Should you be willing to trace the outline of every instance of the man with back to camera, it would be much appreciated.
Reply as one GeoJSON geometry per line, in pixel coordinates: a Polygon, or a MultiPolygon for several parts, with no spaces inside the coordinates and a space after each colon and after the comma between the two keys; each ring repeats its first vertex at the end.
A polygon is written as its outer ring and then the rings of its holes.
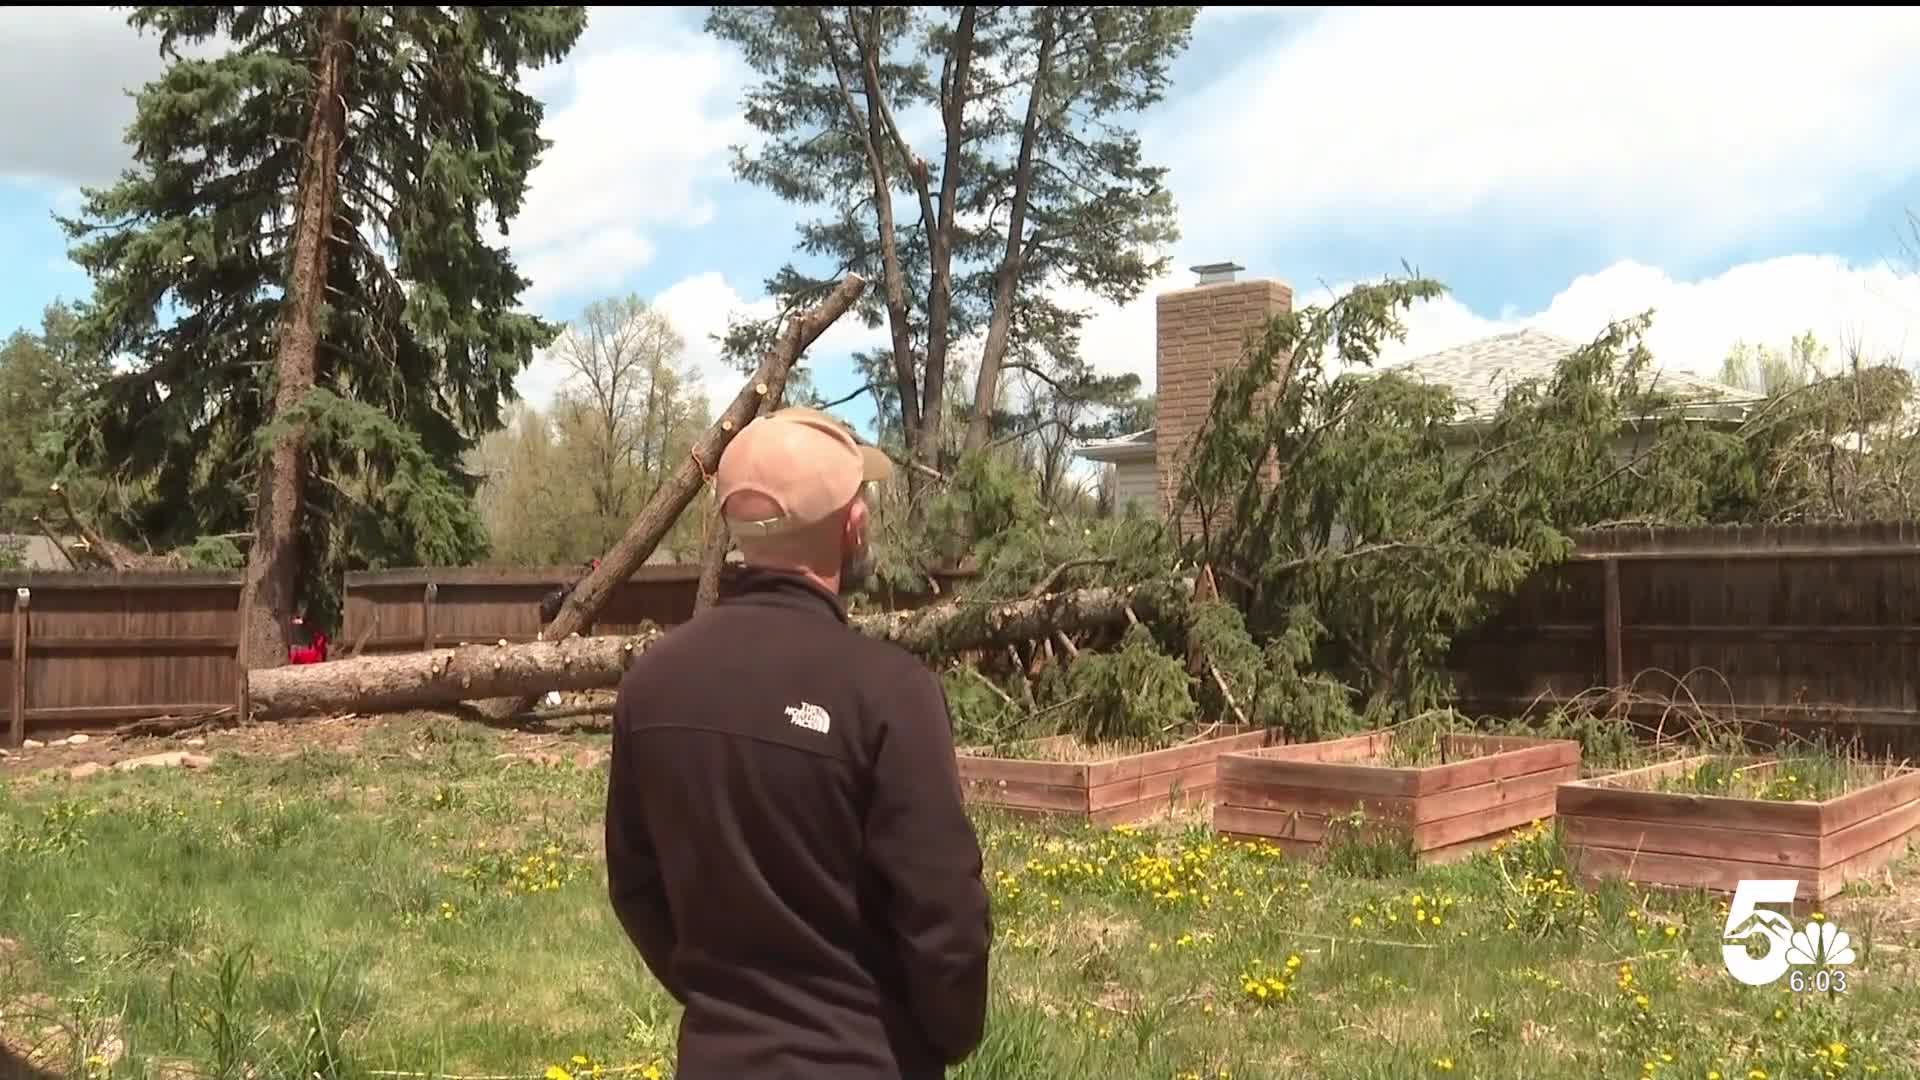
{"type": "Polygon", "coordinates": [[[715,495],[744,560],[718,602],[653,645],[630,666],[617,695],[605,829],[610,898],[622,924],[654,976],[682,1005],[676,1080],[823,1078],[834,1080],[917,1080],[938,1077],[976,1048],[984,1030],[991,926],[979,842],[964,812],[944,689],[913,654],[852,629],[841,599],[871,571],[865,487],[892,475],[888,460],[825,413],[791,407],[748,423],[726,447],[715,474],[715,495]]]}

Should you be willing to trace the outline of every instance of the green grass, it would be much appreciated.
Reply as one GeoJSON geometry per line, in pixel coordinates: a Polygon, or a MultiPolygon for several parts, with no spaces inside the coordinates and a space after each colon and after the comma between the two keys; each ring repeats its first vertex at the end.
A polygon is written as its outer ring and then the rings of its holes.
{"type": "Polygon", "coordinates": [[[1889,777],[1889,766],[1840,753],[1809,747],[1796,747],[1768,757],[1717,756],[1683,773],[1655,778],[1651,790],[1769,801],[1825,801],[1880,782],[1889,777]]]}
{"type": "Polygon", "coordinates": [[[1017,740],[980,747],[969,747],[965,752],[972,756],[1040,762],[1096,762],[1167,749],[1177,744],[1178,740],[1114,739],[1090,744],[1075,737],[1067,736],[1058,738],[1044,737],[1017,740]]]}
{"type": "MultiPolygon", "coordinates": [[[[500,760],[502,737],[443,724],[394,724],[353,757],[312,751],[283,759],[222,755],[206,773],[152,771],[0,787],[0,939],[0,1031],[44,1033],[53,1073],[75,1076],[351,1077],[378,1071],[543,1076],[551,1065],[586,1074],[572,1059],[670,1074],[677,1011],[642,968],[607,907],[598,847],[605,769],[500,760]]],[[[1215,838],[1197,821],[1146,829],[1044,828],[981,817],[997,927],[989,1034],[954,1077],[1572,1077],[1839,1076],[1920,1077],[1919,866],[1910,858],[1888,889],[1842,898],[1824,914],[1855,938],[1847,992],[1828,995],[1743,987],[1724,974],[1720,957],[1721,903],[1704,897],[1651,897],[1617,883],[1589,893],[1571,887],[1549,829],[1462,864],[1418,870],[1386,853],[1343,847],[1318,864],[1215,838]]]]}

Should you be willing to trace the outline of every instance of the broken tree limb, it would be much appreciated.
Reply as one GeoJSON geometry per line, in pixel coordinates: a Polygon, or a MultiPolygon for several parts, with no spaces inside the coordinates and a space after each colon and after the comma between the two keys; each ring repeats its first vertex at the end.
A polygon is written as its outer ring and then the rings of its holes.
{"type": "MultiPolygon", "coordinates": [[[[650,556],[703,485],[732,436],[756,415],[762,402],[777,385],[784,388],[786,376],[801,354],[853,305],[867,286],[863,278],[850,272],[815,308],[792,317],[747,383],[642,510],[622,538],[599,561],[598,566],[574,588],[544,633],[550,639],[562,639],[586,629],[602,611],[615,586],[631,577],[650,556]]],[[[482,710],[498,719],[528,710],[533,703],[529,696],[489,703],[482,710]]],[[[469,700],[493,696],[474,693],[469,700]]]]}
{"type": "Polygon", "coordinates": [[[78,571],[80,568],[66,544],[56,537],[51,527],[41,515],[35,513],[33,520],[49,543],[60,553],[71,570],[78,571]]]}
{"type": "Polygon", "coordinates": [[[706,509],[706,534],[703,544],[700,575],[698,579],[694,609],[696,613],[709,607],[718,599],[721,577],[730,543],[730,533],[717,505],[710,505],[706,509]]]}
{"type": "MultiPolygon", "coordinates": [[[[546,692],[616,688],[631,659],[659,638],[658,631],[631,637],[578,637],[516,645],[478,646],[257,670],[247,675],[253,718],[266,720],[336,712],[373,713],[401,711],[480,699],[530,698],[546,692]]],[[[1181,612],[1192,583],[1177,580],[1120,588],[1089,589],[1010,601],[958,601],[910,611],[854,617],[852,624],[863,634],[893,642],[921,656],[945,656],[1002,642],[1043,639],[1056,629],[1075,632],[1119,625],[1133,608],[1151,617],[1171,617],[1181,612]]]]}
{"type": "MultiPolygon", "coordinates": [[[[171,570],[181,568],[181,561],[171,556],[158,556],[142,554],[114,541],[87,524],[77,513],[69,496],[59,483],[49,485],[49,493],[57,500],[73,531],[81,537],[79,548],[112,572],[125,573],[152,570],[171,570]]],[[[68,552],[68,560],[72,563],[72,556],[68,552]]]]}

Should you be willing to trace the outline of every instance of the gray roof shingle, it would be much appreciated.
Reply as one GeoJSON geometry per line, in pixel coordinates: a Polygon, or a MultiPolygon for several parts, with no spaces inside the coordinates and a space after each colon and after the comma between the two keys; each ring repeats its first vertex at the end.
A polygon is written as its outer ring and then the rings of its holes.
{"type": "MultiPolygon", "coordinates": [[[[1478,340],[1379,369],[1451,389],[1459,403],[1461,420],[1487,418],[1496,413],[1511,386],[1530,378],[1550,379],[1561,361],[1581,346],[1535,328],[1527,328],[1478,340]]],[[[1696,401],[1743,404],[1758,400],[1755,394],[1683,372],[1659,369],[1652,373],[1654,389],[1696,401]]]]}
{"type": "MultiPolygon", "coordinates": [[[[1456,423],[1488,419],[1498,412],[1507,392],[1517,383],[1532,378],[1551,379],[1561,361],[1582,346],[1532,327],[1469,342],[1375,370],[1389,371],[1452,390],[1459,406],[1456,423]]],[[[1685,372],[1657,368],[1652,374],[1652,388],[1700,404],[1723,404],[1743,415],[1745,407],[1762,399],[1760,395],[1685,372]]],[[[1107,440],[1095,440],[1075,449],[1081,457],[1107,461],[1132,458],[1155,440],[1155,428],[1107,440]]]]}

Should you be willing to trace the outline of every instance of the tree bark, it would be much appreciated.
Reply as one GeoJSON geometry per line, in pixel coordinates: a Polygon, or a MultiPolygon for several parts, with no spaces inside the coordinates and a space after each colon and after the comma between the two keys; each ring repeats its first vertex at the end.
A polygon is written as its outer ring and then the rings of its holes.
{"type": "Polygon", "coordinates": [[[1051,76],[1057,38],[1051,12],[1042,8],[1036,17],[1043,21],[1042,37],[1022,131],[1014,178],[1005,251],[994,275],[994,300],[976,380],[974,408],[962,448],[968,453],[982,449],[988,444],[1000,373],[1010,337],[1012,309],[1025,260],[1025,223],[1032,188],[1035,146],[1042,98],[1051,76]]]}
{"type": "MultiPolygon", "coordinates": [[[[342,92],[347,56],[347,7],[328,11],[316,62],[312,104],[296,195],[293,246],[276,359],[273,417],[290,414],[314,386],[321,329],[321,312],[339,184],[338,157],[346,123],[342,92]]],[[[303,501],[306,432],[296,426],[279,435],[259,476],[253,535],[240,594],[240,661],[248,670],[286,664],[298,561],[298,529],[303,501]]]]}
{"type": "MultiPolygon", "coordinates": [[[[873,193],[896,385],[899,394],[904,436],[910,457],[920,460],[915,446],[921,423],[918,414],[918,382],[914,372],[910,317],[897,244],[892,197],[892,178],[880,149],[881,118],[878,107],[883,100],[879,86],[870,82],[863,83],[869,106],[864,116],[854,101],[840,48],[824,12],[815,8],[816,23],[831,58],[841,99],[847,112],[850,130],[861,139],[873,193]]],[[[868,47],[861,43],[850,13],[849,32],[862,55],[868,47]]]]}
{"type": "MultiPolygon", "coordinates": [[[[255,719],[276,719],[338,712],[381,713],[514,695],[526,700],[550,691],[579,691],[617,687],[630,661],[662,636],[657,632],[628,637],[580,637],[518,645],[480,646],[284,667],[249,673],[249,694],[255,719]]],[[[1014,641],[1043,639],[1057,631],[1075,633],[1127,624],[1130,612],[1144,618],[1171,618],[1183,610],[1192,582],[1176,579],[1123,588],[1098,588],[995,603],[959,601],[906,612],[857,617],[851,622],[858,631],[926,656],[942,656],[1014,641]]]]}
{"type": "MultiPolygon", "coordinates": [[[[598,616],[616,584],[627,579],[647,560],[701,488],[733,434],[753,418],[766,398],[784,390],[787,375],[802,353],[858,300],[867,283],[857,274],[848,274],[816,308],[791,319],[748,383],[690,451],[688,457],[650,499],[624,535],[568,596],[557,616],[544,632],[549,639],[561,639],[585,629],[598,616]]],[[[532,698],[488,705],[489,714],[503,716],[528,710],[532,698]]]]}
{"type": "Polygon", "coordinates": [[[694,610],[696,614],[714,604],[718,598],[720,580],[730,542],[730,536],[724,519],[717,506],[711,505],[707,508],[707,533],[704,539],[700,575],[698,582],[694,610]]]}
{"type": "Polygon", "coordinates": [[[937,464],[946,404],[946,375],[952,296],[951,272],[960,152],[965,140],[963,125],[975,35],[976,7],[964,5],[943,66],[939,91],[946,140],[940,201],[937,209],[933,199],[927,162],[910,148],[888,102],[880,77],[882,12],[878,7],[870,10],[868,40],[863,43],[850,17],[871,118],[878,119],[872,136],[876,139],[882,123],[906,168],[920,202],[923,223],[931,223],[928,239],[929,272],[928,315],[925,362],[921,377],[920,427],[916,434],[909,426],[908,447],[911,458],[930,467],[937,464]]]}

